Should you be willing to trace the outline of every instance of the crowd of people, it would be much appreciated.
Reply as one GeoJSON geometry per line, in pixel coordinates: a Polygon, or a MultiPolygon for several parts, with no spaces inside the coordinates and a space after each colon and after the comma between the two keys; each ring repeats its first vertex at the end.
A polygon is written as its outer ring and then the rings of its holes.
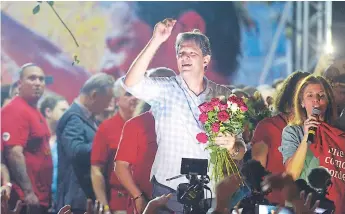
{"type": "MultiPolygon", "coordinates": [[[[258,178],[263,188],[272,190],[265,198],[272,204],[292,207],[296,213],[312,213],[320,202],[311,203],[311,194],[300,193],[294,181],[298,179],[308,180],[308,176],[313,169],[321,167],[327,168],[333,184],[327,196],[335,203],[335,214],[344,214],[345,186],[345,55],[331,60],[323,56],[313,75],[307,72],[297,71],[271,86],[253,87],[217,84],[204,77],[212,57],[211,45],[207,37],[198,30],[178,34],[175,45],[178,73],[164,67],[149,69],[150,62],[161,46],[171,36],[176,20],[166,19],[155,25],[152,38],[134,61],[125,76],[116,80],[108,74],[98,73],[87,79],[71,106],[63,97],[54,95],[44,96],[45,84],[45,74],[38,64],[32,63],[23,65],[19,72],[19,80],[10,87],[7,99],[2,100],[1,117],[1,188],[2,192],[1,209],[3,213],[71,213],[78,214],[111,213],[115,214],[136,213],[183,213],[185,208],[178,198],[176,190],[179,184],[189,182],[185,176],[169,179],[179,175],[182,158],[210,159],[209,151],[205,149],[207,145],[198,143],[196,135],[204,129],[198,118],[200,114],[199,106],[213,98],[223,96],[228,97],[232,94],[249,99],[259,94],[264,107],[269,109],[271,115],[245,127],[241,135],[224,135],[216,137],[215,144],[228,150],[229,157],[235,160],[240,170],[249,160],[256,161],[271,174],[263,178],[258,178]],[[309,142],[309,134],[315,132],[315,139],[309,142]]],[[[230,213],[229,203],[245,178],[237,174],[230,174],[218,183],[212,180],[208,185],[213,193],[211,213],[230,213]]],[[[241,212],[235,206],[234,211],[241,212]]]]}

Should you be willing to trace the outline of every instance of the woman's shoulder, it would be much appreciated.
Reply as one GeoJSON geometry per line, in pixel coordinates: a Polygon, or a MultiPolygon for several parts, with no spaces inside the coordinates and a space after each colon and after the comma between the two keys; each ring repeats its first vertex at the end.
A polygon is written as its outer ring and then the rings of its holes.
{"type": "Polygon", "coordinates": [[[282,138],[286,137],[301,138],[303,137],[304,133],[303,127],[299,125],[287,125],[283,130],[282,134],[282,138]]]}

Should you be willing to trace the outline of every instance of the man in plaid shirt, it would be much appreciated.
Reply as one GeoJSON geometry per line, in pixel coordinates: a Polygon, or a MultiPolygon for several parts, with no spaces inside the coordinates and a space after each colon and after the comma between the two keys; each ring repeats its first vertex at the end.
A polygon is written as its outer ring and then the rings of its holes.
{"type": "MultiPolygon", "coordinates": [[[[146,46],[132,64],[123,82],[126,90],[138,98],[143,100],[151,105],[151,109],[155,119],[158,148],[151,173],[152,181],[154,185],[153,192],[153,196],[159,196],[163,194],[173,193],[173,197],[170,200],[167,206],[177,213],[183,213],[183,205],[177,202],[176,191],[178,184],[183,183],[188,183],[188,180],[184,177],[168,181],[165,180],[180,174],[181,158],[211,159],[205,144],[199,144],[196,139],[196,135],[203,131],[203,126],[198,120],[200,113],[198,106],[214,97],[227,96],[231,94],[230,90],[209,80],[205,76],[205,72],[210,61],[211,57],[211,50],[208,38],[199,31],[180,33],[177,37],[175,45],[179,72],[179,76],[169,77],[151,78],[145,76],[145,72],[148,68],[150,62],[161,45],[168,39],[177,20],[165,19],[164,21],[157,23],[154,29],[153,36],[146,46]]],[[[246,151],[244,142],[241,136],[233,136],[229,135],[216,138],[216,144],[228,149],[233,159],[240,160],[246,151]]],[[[133,196],[133,200],[138,200],[142,195],[133,196]]],[[[214,182],[210,181],[209,187],[213,190],[214,182]]]]}

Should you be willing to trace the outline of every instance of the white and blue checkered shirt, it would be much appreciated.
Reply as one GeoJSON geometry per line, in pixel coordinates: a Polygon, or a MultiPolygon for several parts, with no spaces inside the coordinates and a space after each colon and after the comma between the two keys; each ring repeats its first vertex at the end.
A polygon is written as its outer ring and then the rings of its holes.
{"type": "MultiPolygon", "coordinates": [[[[183,177],[169,181],[165,179],[180,175],[181,161],[182,158],[210,159],[209,151],[205,149],[208,144],[200,144],[196,139],[197,134],[204,131],[203,126],[198,120],[200,113],[198,106],[204,102],[209,101],[214,97],[218,97],[222,95],[227,97],[232,93],[229,89],[213,82],[205,78],[206,85],[206,89],[198,96],[188,89],[188,86],[180,75],[172,77],[164,77],[152,78],[146,77],[139,83],[131,87],[123,86],[127,91],[139,99],[143,100],[150,104],[155,121],[158,148],[151,172],[151,177],[154,176],[158,182],[173,189],[177,189],[178,184],[189,182],[185,177],[183,177]]],[[[214,184],[211,180],[209,187],[213,189],[214,184]]],[[[240,135],[238,140],[244,142],[240,135]]],[[[209,168],[209,177],[211,171],[209,168]]]]}

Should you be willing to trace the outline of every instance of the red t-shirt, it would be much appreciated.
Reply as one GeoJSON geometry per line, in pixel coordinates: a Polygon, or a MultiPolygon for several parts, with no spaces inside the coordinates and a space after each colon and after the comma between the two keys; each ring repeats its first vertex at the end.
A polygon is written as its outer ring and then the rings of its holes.
{"type": "MultiPolygon", "coordinates": [[[[51,192],[52,175],[53,167],[49,144],[50,132],[44,117],[36,108],[30,106],[25,100],[18,96],[1,110],[2,122],[1,132],[2,138],[2,142],[5,147],[18,146],[22,146],[26,165],[27,173],[30,179],[34,193],[38,198],[42,206],[48,207],[50,202],[51,192]]],[[[13,174],[11,177],[14,191],[22,201],[24,198],[24,193],[14,179],[13,174]]]]}
{"type": "Polygon", "coordinates": [[[115,160],[125,161],[131,164],[132,171],[134,180],[138,186],[148,197],[152,197],[152,185],[150,181],[150,175],[151,169],[155,156],[157,150],[157,146],[155,128],[155,123],[153,115],[149,112],[146,112],[130,120],[124,126],[120,143],[118,150],[116,154],[115,160]]]}
{"type": "Polygon", "coordinates": [[[118,146],[125,121],[122,118],[118,112],[116,115],[109,119],[102,122],[98,129],[96,133],[92,147],[91,156],[91,165],[97,165],[104,166],[107,172],[108,180],[110,187],[109,205],[111,210],[126,210],[127,206],[126,207],[127,199],[127,194],[124,188],[119,181],[114,171],[114,159],[118,146]],[[124,195],[120,193],[126,194],[124,195]]]}
{"type": "MultiPolygon", "coordinates": [[[[287,124],[285,117],[281,113],[273,117],[267,118],[259,122],[255,130],[254,135],[251,141],[253,145],[262,141],[268,146],[268,151],[266,169],[273,173],[281,173],[285,171],[285,168],[283,164],[283,159],[281,154],[278,149],[280,147],[282,139],[282,132],[287,124]]],[[[277,203],[284,203],[284,199],[281,197],[281,193],[278,191],[274,191],[267,197],[270,202],[277,203]]]]}

